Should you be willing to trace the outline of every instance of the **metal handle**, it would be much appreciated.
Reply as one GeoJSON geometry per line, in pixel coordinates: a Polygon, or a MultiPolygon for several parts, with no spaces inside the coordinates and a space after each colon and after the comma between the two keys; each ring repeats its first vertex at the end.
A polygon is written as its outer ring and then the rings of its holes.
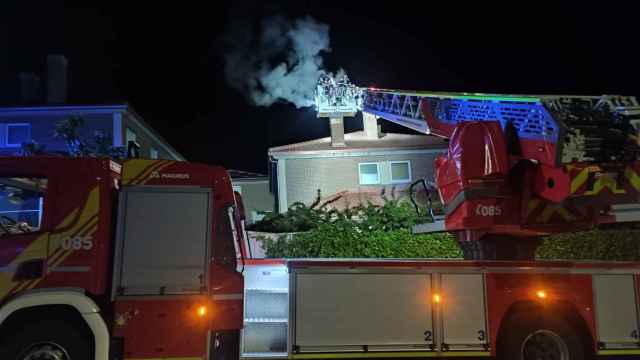
{"type": "Polygon", "coordinates": [[[434,210],[433,212],[432,201],[431,197],[425,178],[420,178],[422,179],[417,180],[410,185],[409,191],[410,199],[415,208],[418,218],[423,216],[420,211],[419,207],[415,200],[414,195],[414,187],[420,183],[421,183],[425,191],[427,198],[428,203],[427,206],[427,213],[430,218],[432,222],[435,221],[434,210]]]}

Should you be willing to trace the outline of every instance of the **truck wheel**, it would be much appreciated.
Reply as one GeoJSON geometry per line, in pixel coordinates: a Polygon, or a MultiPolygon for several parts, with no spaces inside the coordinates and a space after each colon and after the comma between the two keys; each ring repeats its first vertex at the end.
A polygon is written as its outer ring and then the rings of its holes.
{"type": "Polygon", "coordinates": [[[92,358],[92,353],[89,339],[87,339],[87,334],[62,321],[54,320],[48,320],[37,323],[32,326],[24,326],[16,332],[2,341],[0,345],[0,359],[15,360],[84,360],[92,358]]]}
{"type": "Polygon", "coordinates": [[[585,348],[576,331],[571,325],[560,319],[554,318],[534,318],[530,316],[518,316],[510,322],[511,326],[506,329],[497,349],[499,358],[513,360],[580,360],[585,359],[585,348]]]}

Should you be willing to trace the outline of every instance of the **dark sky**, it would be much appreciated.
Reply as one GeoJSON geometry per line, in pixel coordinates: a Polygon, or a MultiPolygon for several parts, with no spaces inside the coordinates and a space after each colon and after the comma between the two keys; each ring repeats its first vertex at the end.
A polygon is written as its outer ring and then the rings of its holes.
{"type": "MultiPolygon", "coordinates": [[[[515,93],[640,94],[638,70],[638,25],[635,11],[618,3],[599,2],[593,7],[584,2],[564,3],[514,2],[512,6],[479,4],[471,7],[459,1],[436,7],[435,2],[389,1],[259,1],[155,2],[151,5],[138,1],[105,1],[98,5],[67,1],[3,0],[0,6],[0,79],[7,79],[21,71],[34,71],[43,75],[46,53],[63,53],[70,59],[70,100],[75,103],[104,103],[127,101],[189,160],[220,164],[230,168],[266,172],[266,151],[269,147],[328,135],[328,123],[316,118],[312,109],[296,110],[292,105],[278,104],[270,108],[251,107],[241,93],[226,86],[223,72],[223,35],[230,22],[239,21],[256,24],[264,17],[278,13],[291,18],[309,15],[330,26],[332,51],[324,56],[328,69],[345,68],[357,85],[422,90],[515,93]]],[[[347,122],[348,129],[356,129],[359,125],[357,119],[347,122]]]]}

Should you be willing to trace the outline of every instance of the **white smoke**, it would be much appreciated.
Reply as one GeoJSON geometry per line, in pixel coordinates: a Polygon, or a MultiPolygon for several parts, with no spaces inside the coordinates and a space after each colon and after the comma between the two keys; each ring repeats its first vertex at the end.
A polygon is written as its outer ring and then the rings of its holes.
{"type": "Polygon", "coordinates": [[[330,51],[329,42],[329,26],[319,22],[309,16],[291,22],[280,16],[274,16],[263,21],[258,38],[252,36],[250,28],[236,29],[227,39],[227,47],[225,55],[225,76],[231,86],[245,93],[255,105],[269,106],[279,101],[287,101],[299,108],[313,106],[316,83],[322,71],[323,61],[320,53],[330,51]]]}

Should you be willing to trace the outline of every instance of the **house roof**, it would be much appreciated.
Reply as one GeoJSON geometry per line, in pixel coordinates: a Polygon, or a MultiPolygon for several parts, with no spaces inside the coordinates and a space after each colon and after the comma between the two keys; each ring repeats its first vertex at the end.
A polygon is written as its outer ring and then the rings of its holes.
{"type": "Polygon", "coordinates": [[[121,104],[99,105],[55,105],[8,107],[0,107],[0,115],[15,115],[30,116],[42,114],[52,114],[63,115],[76,113],[89,114],[107,114],[117,112],[121,112],[130,115],[130,119],[134,121],[148,136],[158,142],[170,155],[179,160],[185,161],[185,158],[173,147],[152,127],[136,112],[130,104],[126,103],[121,104]]]}
{"type": "Polygon", "coordinates": [[[238,180],[261,179],[265,179],[267,176],[263,174],[245,171],[232,169],[229,169],[228,172],[232,180],[238,180]]]}
{"type": "Polygon", "coordinates": [[[330,153],[332,154],[367,151],[392,151],[415,150],[442,150],[446,149],[448,145],[446,140],[435,136],[427,135],[402,134],[394,133],[385,133],[383,137],[379,138],[370,138],[366,137],[364,131],[358,131],[345,134],[345,147],[333,147],[331,144],[331,137],[326,137],[304,142],[275,147],[269,149],[269,155],[275,156],[282,155],[318,155],[330,153]]]}

